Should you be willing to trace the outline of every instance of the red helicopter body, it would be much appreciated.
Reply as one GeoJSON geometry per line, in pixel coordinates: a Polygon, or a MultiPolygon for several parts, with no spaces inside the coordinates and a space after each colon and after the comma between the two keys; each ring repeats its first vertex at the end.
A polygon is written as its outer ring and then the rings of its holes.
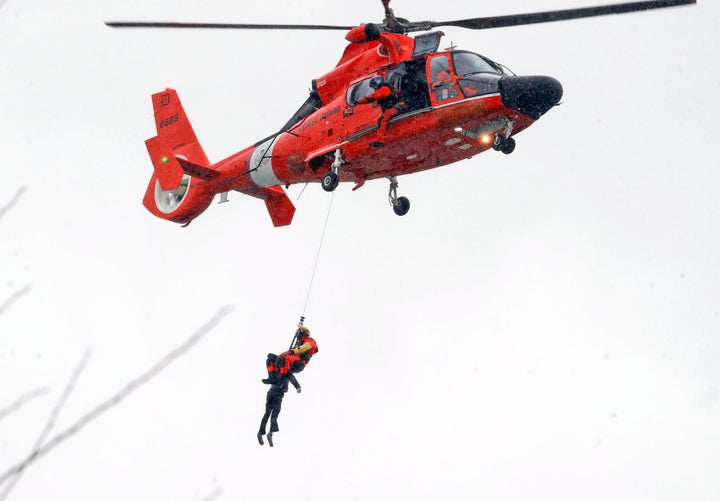
{"type": "Polygon", "coordinates": [[[369,180],[385,177],[390,179],[389,199],[395,213],[402,216],[409,211],[409,199],[397,196],[397,176],[444,166],[473,156],[492,148],[509,155],[515,148],[515,135],[528,127],[559,103],[563,90],[558,80],[543,76],[515,76],[503,66],[472,52],[450,49],[438,51],[441,32],[432,32],[411,38],[406,33],[448,26],[476,29],[488,29],[642,11],[694,4],[697,0],[647,0],[591,7],[440,22],[429,21],[413,22],[395,17],[388,0],[382,0],[386,15],[383,23],[352,26],[151,22],[105,22],[111,27],[152,28],[346,30],[349,43],[335,69],[313,81],[309,98],[279,132],[217,163],[210,163],[198,141],[175,90],[167,89],[152,96],[158,135],[145,142],[155,169],[142,202],[155,216],[186,225],[204,211],[218,192],[225,201],[229,191],[237,191],[264,200],[274,226],[290,225],[295,209],[282,187],[300,183],[319,182],[325,191],[333,191],[340,182],[353,182],[355,190],[369,180]],[[385,115],[379,103],[357,105],[379,88],[378,78],[393,89],[395,116],[385,115]]]}
{"type": "Polygon", "coordinates": [[[199,144],[175,90],[168,89],[152,96],[158,136],[145,141],[155,169],[144,197],[144,205],[156,216],[179,223],[187,224],[207,208],[216,194],[237,191],[264,200],[274,224],[278,226],[290,224],[295,209],[281,187],[315,181],[332,190],[337,181],[355,183],[355,190],[371,179],[390,178],[442,166],[471,157],[501,143],[506,144],[509,138],[527,127],[559,101],[563,91],[559,83],[547,77],[517,77],[509,75],[498,65],[478,55],[463,51],[436,51],[441,33],[432,33],[414,38],[402,34],[384,33],[370,42],[358,36],[366,27],[360,26],[347,34],[351,41],[336,68],[313,82],[313,91],[308,101],[282,131],[212,165],[199,144]],[[379,107],[370,105],[352,106],[353,102],[373,91],[368,84],[370,78],[378,74],[402,91],[407,109],[391,119],[381,147],[370,146],[378,128],[379,107]],[[524,96],[535,104],[511,107],[504,103],[501,80],[525,83],[524,96]],[[474,69],[473,74],[457,74],[460,69],[474,69]],[[416,49],[416,38],[424,46],[416,49]],[[326,178],[336,173],[336,180],[326,178]],[[443,80],[436,79],[444,71],[443,80]]]}

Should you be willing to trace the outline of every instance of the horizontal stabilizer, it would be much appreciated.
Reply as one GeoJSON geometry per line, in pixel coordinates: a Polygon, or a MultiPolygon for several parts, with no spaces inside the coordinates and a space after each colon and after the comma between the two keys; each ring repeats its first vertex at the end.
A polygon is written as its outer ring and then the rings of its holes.
{"type": "Polygon", "coordinates": [[[179,156],[178,155],[177,160],[184,171],[184,172],[194,177],[209,181],[213,180],[220,176],[220,172],[209,167],[204,166],[189,161],[179,156]]]}

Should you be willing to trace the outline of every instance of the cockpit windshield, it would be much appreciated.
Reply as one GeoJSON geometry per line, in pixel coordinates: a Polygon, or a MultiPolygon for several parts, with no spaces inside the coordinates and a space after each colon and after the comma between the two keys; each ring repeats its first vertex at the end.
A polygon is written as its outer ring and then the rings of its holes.
{"type": "Polygon", "coordinates": [[[466,98],[480,96],[499,92],[499,81],[505,74],[503,67],[486,58],[470,52],[460,51],[452,52],[452,58],[457,82],[466,98]]]}
{"type": "Polygon", "coordinates": [[[456,75],[460,77],[482,73],[488,73],[498,75],[502,75],[503,71],[500,65],[473,53],[461,51],[457,51],[452,53],[454,67],[456,75]]]}

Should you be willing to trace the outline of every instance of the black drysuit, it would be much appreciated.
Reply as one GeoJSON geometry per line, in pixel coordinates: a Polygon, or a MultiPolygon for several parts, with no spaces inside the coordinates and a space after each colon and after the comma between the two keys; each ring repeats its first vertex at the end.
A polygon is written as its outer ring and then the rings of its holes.
{"type": "Polygon", "coordinates": [[[292,383],[297,390],[301,387],[292,372],[285,375],[279,375],[275,381],[270,387],[267,393],[265,413],[262,418],[260,426],[259,435],[264,435],[266,431],[267,420],[270,419],[270,432],[273,433],[279,431],[278,422],[278,416],[281,410],[281,406],[284,395],[288,390],[288,382],[292,383]]]}

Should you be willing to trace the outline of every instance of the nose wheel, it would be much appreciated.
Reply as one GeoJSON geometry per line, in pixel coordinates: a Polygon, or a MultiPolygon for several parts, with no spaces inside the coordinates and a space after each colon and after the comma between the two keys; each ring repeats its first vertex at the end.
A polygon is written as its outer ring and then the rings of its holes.
{"type": "Polygon", "coordinates": [[[399,197],[397,195],[398,182],[396,177],[390,177],[389,201],[396,215],[401,216],[406,215],[410,208],[410,202],[408,198],[403,196],[399,197]]]}

